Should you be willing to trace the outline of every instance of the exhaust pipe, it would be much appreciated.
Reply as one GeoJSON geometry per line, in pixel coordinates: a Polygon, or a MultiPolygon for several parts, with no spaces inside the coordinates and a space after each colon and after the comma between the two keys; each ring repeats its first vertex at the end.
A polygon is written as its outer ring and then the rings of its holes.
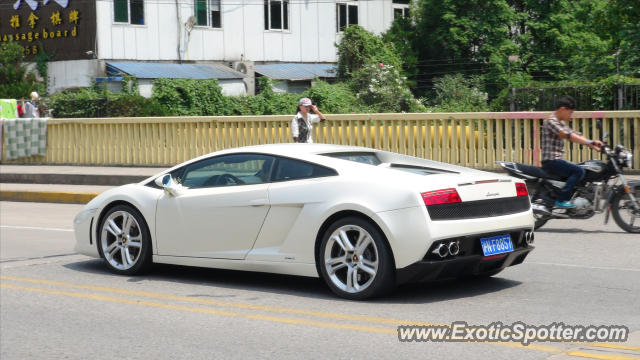
{"type": "Polygon", "coordinates": [[[459,246],[458,242],[450,242],[448,245],[448,249],[450,254],[454,256],[458,254],[460,249],[459,246]]]}
{"type": "Polygon", "coordinates": [[[432,251],[433,254],[437,254],[438,256],[442,258],[446,257],[449,253],[449,249],[446,245],[441,243],[432,251]]]}
{"type": "Polygon", "coordinates": [[[534,233],[529,231],[525,232],[525,240],[527,244],[532,244],[534,241],[534,233]]]}

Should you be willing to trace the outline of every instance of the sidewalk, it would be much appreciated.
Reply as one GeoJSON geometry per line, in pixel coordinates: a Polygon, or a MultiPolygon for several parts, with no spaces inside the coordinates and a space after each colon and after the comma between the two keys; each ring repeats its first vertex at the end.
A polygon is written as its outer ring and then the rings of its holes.
{"type": "Polygon", "coordinates": [[[113,186],[117,186],[130,183],[137,183],[166,169],[161,167],[105,167],[83,166],[48,166],[44,165],[40,166],[26,165],[0,165],[0,183],[44,184],[90,185],[113,186]]]}
{"type": "Polygon", "coordinates": [[[108,167],[76,166],[44,166],[22,165],[0,165],[0,201],[21,201],[55,203],[85,204],[101,193],[114,187],[132,183],[137,183],[164,170],[166,168],[136,167],[108,167]]]}

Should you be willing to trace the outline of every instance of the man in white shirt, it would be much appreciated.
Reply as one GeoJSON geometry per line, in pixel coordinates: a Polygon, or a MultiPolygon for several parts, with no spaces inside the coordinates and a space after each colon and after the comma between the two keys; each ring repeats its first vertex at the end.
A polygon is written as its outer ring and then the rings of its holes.
{"type": "Polygon", "coordinates": [[[313,124],[326,120],[323,114],[318,110],[317,106],[312,105],[311,99],[306,98],[302,98],[299,102],[297,115],[293,118],[291,128],[293,138],[295,143],[313,143],[312,134],[313,124]],[[312,109],[315,114],[309,113],[312,109]]]}

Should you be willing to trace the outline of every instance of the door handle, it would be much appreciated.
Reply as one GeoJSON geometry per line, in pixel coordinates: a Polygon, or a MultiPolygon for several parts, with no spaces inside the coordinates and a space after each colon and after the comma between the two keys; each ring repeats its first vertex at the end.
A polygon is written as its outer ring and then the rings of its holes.
{"type": "Polygon", "coordinates": [[[268,205],[269,204],[268,199],[257,199],[255,200],[251,200],[249,203],[250,205],[255,207],[260,206],[268,205]]]}

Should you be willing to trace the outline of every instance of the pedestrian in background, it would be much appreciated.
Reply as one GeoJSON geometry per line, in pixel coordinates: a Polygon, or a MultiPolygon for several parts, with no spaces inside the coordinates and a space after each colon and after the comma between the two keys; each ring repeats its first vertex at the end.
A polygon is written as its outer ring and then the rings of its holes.
{"type": "Polygon", "coordinates": [[[302,98],[299,102],[297,110],[297,114],[292,121],[291,129],[294,142],[299,143],[313,143],[312,134],[313,124],[326,120],[325,116],[318,110],[317,106],[312,105],[311,99],[306,98],[302,98]],[[311,114],[311,109],[316,114],[311,114]]]}

